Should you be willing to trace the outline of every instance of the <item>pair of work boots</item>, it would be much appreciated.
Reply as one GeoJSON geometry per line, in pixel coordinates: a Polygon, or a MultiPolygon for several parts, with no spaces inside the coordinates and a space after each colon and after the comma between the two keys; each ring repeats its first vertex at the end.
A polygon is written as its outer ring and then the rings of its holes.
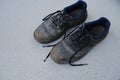
{"type": "MultiPolygon", "coordinates": [[[[64,8],[63,10],[59,10],[55,12],[50,14],[43,19],[43,23],[35,30],[34,35],[35,38],[38,42],[43,43],[49,43],[54,41],[58,39],[63,36],[64,36],[62,40],[53,46],[52,50],[51,50],[46,59],[50,56],[51,56],[52,60],[56,62],[57,63],[63,64],[68,63],[72,66],[78,66],[87,65],[85,64],[76,64],[72,63],[80,59],[90,51],[93,47],[104,39],[107,35],[109,31],[110,23],[110,21],[104,17],[99,18],[98,20],[86,23],[82,23],[86,20],[87,16],[87,3],[81,0],[74,4],[64,8]],[[72,31],[67,34],[68,30],[72,30],[72,31]]],[[[49,46],[51,46],[50,44],[49,46]]]]}

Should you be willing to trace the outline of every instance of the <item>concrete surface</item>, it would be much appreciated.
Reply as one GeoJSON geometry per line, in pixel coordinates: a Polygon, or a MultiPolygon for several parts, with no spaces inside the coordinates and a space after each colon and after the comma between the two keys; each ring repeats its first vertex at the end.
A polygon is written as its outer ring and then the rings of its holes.
{"type": "Polygon", "coordinates": [[[87,66],[77,67],[72,67],[68,65],[60,65],[53,62],[50,58],[44,64],[43,60],[52,48],[43,48],[41,44],[34,40],[33,33],[37,26],[42,23],[42,18],[43,18],[50,13],[51,13],[59,9],[63,9],[64,7],[74,3],[78,0],[0,0],[0,80],[120,80],[120,0],[84,0],[87,2],[88,6],[88,18],[86,22],[92,21],[97,19],[103,16],[107,17],[111,22],[111,26],[109,34],[104,41],[103,41],[89,52],[85,57],[77,62],[78,63],[85,63],[89,64],[87,66]]]}

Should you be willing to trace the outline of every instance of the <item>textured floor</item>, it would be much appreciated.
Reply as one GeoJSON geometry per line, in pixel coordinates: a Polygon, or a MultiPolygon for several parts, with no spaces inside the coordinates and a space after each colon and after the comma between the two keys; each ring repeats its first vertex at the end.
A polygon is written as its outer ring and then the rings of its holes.
{"type": "Polygon", "coordinates": [[[88,6],[88,18],[86,22],[92,21],[97,19],[103,16],[107,17],[111,22],[111,26],[109,34],[104,41],[103,41],[89,52],[85,57],[77,62],[78,63],[85,63],[89,64],[87,66],[77,67],[72,67],[68,65],[60,65],[53,62],[50,58],[44,64],[43,60],[52,48],[43,48],[41,44],[40,44],[34,40],[33,33],[37,26],[42,22],[42,18],[43,18],[50,13],[55,11],[59,9],[63,9],[64,7],[73,3],[77,1],[78,0],[0,0],[0,80],[120,80],[120,0],[84,0],[87,2],[88,6]]]}

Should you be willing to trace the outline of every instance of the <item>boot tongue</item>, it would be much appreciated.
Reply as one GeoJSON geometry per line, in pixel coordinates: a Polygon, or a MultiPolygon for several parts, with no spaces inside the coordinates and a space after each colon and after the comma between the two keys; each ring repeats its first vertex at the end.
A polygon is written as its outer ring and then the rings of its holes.
{"type": "Polygon", "coordinates": [[[86,26],[85,25],[84,23],[81,27],[82,29],[82,35],[86,35],[89,36],[93,41],[94,37],[91,33],[90,34],[86,26]]]}
{"type": "Polygon", "coordinates": [[[84,34],[86,34],[90,36],[93,41],[96,37],[97,36],[95,36],[89,32],[89,29],[88,31],[87,26],[84,26],[83,33],[84,34]]]}
{"type": "Polygon", "coordinates": [[[66,9],[63,10],[63,15],[72,19],[73,19],[73,17],[67,13],[66,9]]]}

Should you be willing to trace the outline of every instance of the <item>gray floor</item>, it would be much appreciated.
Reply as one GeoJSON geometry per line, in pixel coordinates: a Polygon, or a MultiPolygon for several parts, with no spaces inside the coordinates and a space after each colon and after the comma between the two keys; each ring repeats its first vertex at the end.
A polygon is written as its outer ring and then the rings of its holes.
{"type": "Polygon", "coordinates": [[[104,41],[103,41],[93,49],[82,59],[77,62],[78,63],[88,63],[88,65],[87,66],[79,67],[72,67],[68,65],[60,65],[55,63],[49,58],[45,64],[43,60],[52,48],[43,48],[41,44],[40,44],[34,40],[33,33],[37,26],[42,23],[42,18],[43,18],[50,13],[63,8],[66,6],[71,4],[77,1],[78,0],[24,0],[0,0],[0,80],[120,80],[120,0],[84,0],[87,2],[88,6],[88,18],[86,22],[92,21],[97,19],[103,16],[108,17],[111,22],[111,26],[109,34],[104,41]]]}

